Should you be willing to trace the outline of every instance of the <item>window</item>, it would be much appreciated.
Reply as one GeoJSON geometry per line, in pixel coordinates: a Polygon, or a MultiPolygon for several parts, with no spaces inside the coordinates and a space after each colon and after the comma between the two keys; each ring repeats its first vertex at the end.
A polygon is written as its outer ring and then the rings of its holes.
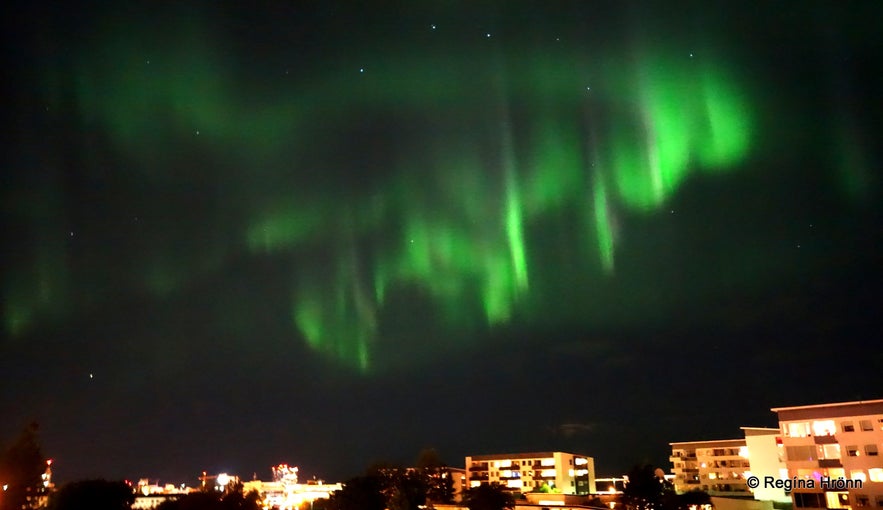
{"type": "Polygon", "coordinates": [[[786,447],[787,460],[792,461],[798,461],[817,460],[818,452],[817,448],[812,445],[806,445],[802,446],[790,446],[786,447]]]}
{"type": "Polygon", "coordinates": [[[858,480],[862,482],[863,483],[867,481],[867,476],[863,470],[851,470],[850,473],[850,478],[853,480],[858,480]]]}
{"type": "Polygon", "coordinates": [[[849,508],[849,500],[847,492],[827,492],[825,493],[827,504],[827,508],[831,509],[844,508],[849,508]]]}
{"type": "Polygon", "coordinates": [[[820,459],[841,459],[840,444],[827,444],[825,445],[818,445],[818,453],[820,459]]]}
{"type": "Polygon", "coordinates": [[[860,427],[862,431],[873,431],[873,428],[871,420],[861,420],[860,423],[860,427]]]}
{"type": "Polygon", "coordinates": [[[877,456],[878,454],[878,448],[876,444],[871,444],[869,445],[865,445],[864,450],[866,455],[871,456],[877,456]]]}
{"type": "Polygon", "coordinates": [[[858,447],[855,445],[848,445],[846,448],[847,452],[847,456],[853,457],[859,455],[858,447]]]}
{"type": "Polygon", "coordinates": [[[870,501],[868,496],[866,495],[858,494],[855,496],[856,502],[856,506],[859,507],[866,507],[870,506],[870,501]]]}
{"type": "MultiPolygon", "coordinates": [[[[834,480],[839,479],[846,479],[845,468],[829,468],[825,470],[827,478],[834,480]]],[[[786,476],[782,478],[788,478],[786,476]]]]}
{"type": "Polygon", "coordinates": [[[792,423],[788,424],[788,434],[792,437],[806,437],[810,435],[810,424],[807,422],[799,422],[797,423],[792,423]]]}
{"type": "Polygon", "coordinates": [[[878,496],[877,495],[876,500],[877,507],[883,507],[883,496],[878,496]]]}
{"type": "Polygon", "coordinates": [[[819,493],[809,493],[795,492],[797,493],[792,493],[796,507],[805,508],[824,508],[825,504],[824,495],[819,493]]]}
{"type": "Polygon", "coordinates": [[[872,468],[868,470],[868,476],[871,482],[883,482],[883,468],[872,468]]]}
{"type": "Polygon", "coordinates": [[[845,421],[841,423],[841,428],[843,432],[853,432],[855,429],[852,421],[845,421]]]}
{"type": "Polygon", "coordinates": [[[820,421],[813,421],[812,426],[813,434],[817,436],[827,436],[834,435],[836,431],[835,424],[833,420],[824,420],[820,421]]]}

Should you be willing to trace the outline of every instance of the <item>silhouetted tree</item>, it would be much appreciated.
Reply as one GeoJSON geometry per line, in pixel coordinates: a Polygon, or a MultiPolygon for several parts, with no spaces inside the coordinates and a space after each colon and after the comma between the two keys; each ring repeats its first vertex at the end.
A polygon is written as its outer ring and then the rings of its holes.
{"type": "Polygon", "coordinates": [[[80,510],[84,509],[97,510],[129,510],[134,502],[135,495],[131,487],[123,481],[110,481],[99,479],[73,482],[65,485],[50,500],[49,510],[80,510]]]}
{"type": "Polygon", "coordinates": [[[37,505],[39,497],[45,493],[41,476],[46,470],[46,460],[38,442],[38,424],[34,422],[26,427],[12,445],[0,455],[0,485],[5,485],[6,489],[0,498],[0,510],[20,510],[24,508],[33,508],[37,505]]]}
{"type": "Polygon", "coordinates": [[[434,448],[428,448],[421,451],[417,458],[416,469],[423,476],[426,487],[426,499],[430,504],[435,503],[443,503],[448,504],[454,502],[455,494],[453,474],[434,448]]]}
{"type": "Polygon", "coordinates": [[[384,510],[386,507],[386,498],[382,491],[384,486],[380,477],[376,475],[367,475],[351,479],[345,482],[342,489],[333,493],[329,501],[329,507],[333,510],[384,510]]]}
{"type": "Polygon", "coordinates": [[[470,510],[501,510],[514,508],[515,503],[513,497],[504,487],[497,483],[483,484],[465,491],[464,495],[463,502],[470,510]]]}
{"type": "Polygon", "coordinates": [[[665,479],[663,473],[648,464],[634,466],[627,474],[628,482],[624,488],[621,501],[629,510],[660,510],[664,508],[666,503],[671,500],[671,496],[675,495],[673,485],[665,479]]]}
{"type": "Polygon", "coordinates": [[[711,498],[706,492],[699,490],[692,490],[679,495],[672,492],[673,497],[668,498],[668,503],[665,505],[667,510],[687,510],[693,506],[700,507],[703,505],[711,505],[711,498]]]}
{"type": "Polygon", "coordinates": [[[243,495],[241,484],[231,484],[224,492],[218,491],[199,491],[188,494],[178,499],[165,501],[158,506],[156,510],[261,510],[262,507],[259,494],[255,490],[243,495]]]}

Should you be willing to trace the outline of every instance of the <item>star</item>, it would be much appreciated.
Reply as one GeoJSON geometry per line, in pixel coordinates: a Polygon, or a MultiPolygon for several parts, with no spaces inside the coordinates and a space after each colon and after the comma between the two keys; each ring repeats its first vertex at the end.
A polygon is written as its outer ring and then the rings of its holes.
{"type": "Polygon", "coordinates": [[[364,68],[360,68],[359,71],[360,73],[364,73],[364,68]]]}
{"type": "Polygon", "coordinates": [[[693,52],[692,54],[691,52],[689,55],[690,58],[693,58],[694,56],[693,52]]]}
{"type": "Polygon", "coordinates": [[[437,28],[435,24],[432,24],[430,25],[432,30],[436,30],[436,28],[437,28]]]}
{"type": "Polygon", "coordinates": [[[491,37],[491,34],[490,33],[486,33],[486,37],[489,38],[491,37]]]}
{"type": "Polygon", "coordinates": [[[74,232],[72,231],[71,230],[69,234],[71,236],[69,237],[73,237],[74,236],[74,232]]]}
{"type": "Polygon", "coordinates": [[[91,379],[95,378],[94,377],[93,373],[89,373],[89,378],[91,379]]]}
{"type": "Polygon", "coordinates": [[[200,133],[200,131],[198,130],[196,130],[195,134],[198,136],[200,133]]]}

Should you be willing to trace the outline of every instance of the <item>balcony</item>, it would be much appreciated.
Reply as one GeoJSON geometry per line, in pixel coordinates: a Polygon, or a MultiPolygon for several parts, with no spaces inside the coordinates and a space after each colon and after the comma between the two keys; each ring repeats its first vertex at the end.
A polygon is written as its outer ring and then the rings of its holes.
{"type": "Polygon", "coordinates": [[[840,459],[819,459],[819,468],[839,468],[843,467],[840,459]]]}
{"type": "Polygon", "coordinates": [[[821,435],[817,436],[813,436],[814,444],[834,444],[838,442],[836,436],[832,435],[821,435]]]}

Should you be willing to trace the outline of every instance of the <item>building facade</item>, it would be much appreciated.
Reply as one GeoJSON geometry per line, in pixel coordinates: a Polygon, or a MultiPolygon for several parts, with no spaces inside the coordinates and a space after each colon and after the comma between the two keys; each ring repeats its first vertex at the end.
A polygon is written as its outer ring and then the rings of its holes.
{"type": "Polygon", "coordinates": [[[746,439],[738,439],[680,442],[670,443],[672,454],[670,458],[673,468],[675,490],[680,493],[695,490],[705,491],[711,496],[751,496],[746,480],[746,475],[750,468],[746,439]]]}
{"type": "Polygon", "coordinates": [[[567,494],[584,495],[594,493],[595,487],[595,478],[594,459],[588,456],[563,452],[534,452],[522,453],[466,456],[465,464],[468,487],[476,487],[483,484],[497,483],[515,492],[539,492],[545,490],[567,494]]]}
{"type": "Polygon", "coordinates": [[[776,408],[772,409],[778,416],[781,431],[788,477],[784,481],[791,485],[791,494],[795,510],[803,508],[814,509],[818,508],[839,509],[883,508],[883,400],[874,400],[776,408]]]}
{"type": "MultiPolygon", "coordinates": [[[[769,477],[775,478],[787,478],[787,469],[784,460],[784,449],[780,430],[777,428],[741,427],[744,433],[748,452],[749,468],[748,476],[755,476],[764,481],[769,477]]],[[[790,496],[783,487],[770,487],[763,484],[755,488],[750,488],[756,500],[767,501],[773,501],[782,503],[791,501],[790,496]]]]}

